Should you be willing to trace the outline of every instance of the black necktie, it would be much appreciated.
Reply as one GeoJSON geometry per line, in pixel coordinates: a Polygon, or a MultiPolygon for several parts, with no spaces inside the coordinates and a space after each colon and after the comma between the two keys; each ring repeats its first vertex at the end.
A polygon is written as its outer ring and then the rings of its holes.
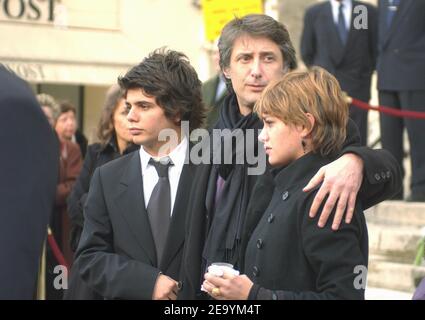
{"type": "Polygon", "coordinates": [[[347,40],[348,32],[346,25],[345,18],[343,10],[344,6],[342,2],[341,2],[339,6],[338,23],[338,29],[339,35],[343,44],[344,45],[345,45],[347,40]]]}
{"type": "Polygon", "coordinates": [[[170,184],[168,176],[168,169],[173,163],[169,157],[166,157],[157,162],[151,158],[149,163],[154,166],[157,172],[159,179],[152,192],[147,208],[148,215],[155,244],[157,256],[157,262],[159,267],[161,261],[169,229],[171,217],[171,199],[170,184]]]}

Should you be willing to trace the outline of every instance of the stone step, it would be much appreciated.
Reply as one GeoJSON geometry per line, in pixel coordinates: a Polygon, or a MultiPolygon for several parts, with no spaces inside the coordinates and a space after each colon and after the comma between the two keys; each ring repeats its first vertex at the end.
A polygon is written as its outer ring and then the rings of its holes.
{"type": "Polygon", "coordinates": [[[371,208],[366,211],[366,218],[368,222],[372,222],[392,225],[408,225],[420,227],[425,227],[425,203],[419,203],[399,201],[385,201],[371,208]]]}
{"type": "Polygon", "coordinates": [[[365,300],[411,300],[413,295],[412,293],[408,292],[393,290],[382,288],[367,287],[365,291],[365,300]]]}
{"type": "Polygon", "coordinates": [[[382,288],[406,292],[410,294],[414,292],[419,280],[425,277],[425,266],[413,266],[413,265],[397,263],[381,260],[380,257],[371,256],[369,262],[367,287],[382,288]]]}
{"type": "Polygon", "coordinates": [[[419,241],[424,237],[422,229],[418,227],[407,226],[403,225],[401,226],[385,225],[368,222],[369,246],[369,255],[376,255],[385,256],[388,261],[409,263],[407,264],[412,264],[416,256],[419,241]]]}

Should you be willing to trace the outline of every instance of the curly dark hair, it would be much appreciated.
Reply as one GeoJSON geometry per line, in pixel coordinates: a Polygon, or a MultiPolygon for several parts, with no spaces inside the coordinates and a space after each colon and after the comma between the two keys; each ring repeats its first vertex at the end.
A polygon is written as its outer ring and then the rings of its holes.
{"type": "Polygon", "coordinates": [[[154,51],[139,64],[130,69],[125,76],[118,78],[118,82],[121,88],[126,92],[130,89],[140,88],[148,95],[154,97],[156,102],[164,111],[165,116],[169,119],[173,121],[178,117],[183,121],[189,121],[189,128],[190,132],[195,129],[203,127],[206,114],[206,109],[202,100],[201,87],[202,83],[199,79],[195,70],[190,64],[187,56],[182,53],[164,48],[161,48],[154,51]]]}

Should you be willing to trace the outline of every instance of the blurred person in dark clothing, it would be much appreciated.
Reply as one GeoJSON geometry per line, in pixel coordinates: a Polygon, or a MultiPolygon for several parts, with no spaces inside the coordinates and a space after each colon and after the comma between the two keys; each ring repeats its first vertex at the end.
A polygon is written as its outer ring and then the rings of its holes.
{"type": "MultiPolygon", "coordinates": [[[[108,91],[106,97],[98,127],[97,135],[100,142],[89,145],[82,170],[68,199],[68,213],[72,221],[71,242],[71,250],[76,251],[83,227],[84,221],[83,209],[86,201],[92,176],[96,168],[123,155],[139,149],[139,146],[132,143],[132,136],[129,130],[129,123],[126,117],[128,113],[123,92],[118,85],[114,85],[108,91]]],[[[95,292],[88,288],[80,277],[75,263],[70,272],[69,288],[65,293],[65,299],[82,299],[86,300],[100,298],[95,292]]]]}
{"type": "MultiPolygon", "coordinates": [[[[378,79],[379,101],[381,105],[401,110],[407,110],[425,112],[425,0],[379,0],[378,6],[379,16],[379,36],[378,47],[379,51],[377,67],[378,79]]],[[[410,185],[411,193],[408,197],[407,201],[425,201],[425,138],[425,125],[423,120],[395,117],[381,113],[380,118],[382,146],[393,154],[402,168],[404,155],[403,130],[406,126],[409,140],[412,172],[410,185]]],[[[403,200],[403,190],[395,198],[403,200]]]]}
{"type": "Polygon", "coordinates": [[[0,139],[2,147],[2,155],[0,162],[0,299],[30,299],[34,298],[42,246],[47,234],[47,226],[55,199],[55,191],[58,175],[58,161],[59,149],[58,142],[53,131],[29,87],[26,83],[0,65],[0,132],[0,139]]]}
{"type": "MultiPolygon", "coordinates": [[[[312,5],[307,10],[304,17],[304,26],[301,41],[301,55],[308,68],[314,65],[323,67],[337,78],[343,90],[350,96],[367,103],[370,99],[371,76],[376,67],[377,49],[377,9],[373,6],[363,2],[348,0],[332,0],[312,5]],[[364,11],[356,11],[361,6],[367,9],[367,21],[359,20],[361,22],[367,22],[366,27],[356,26],[355,22],[364,11]]],[[[367,144],[367,124],[368,112],[351,105],[349,110],[351,118],[359,128],[362,146],[367,144]]]]}
{"type": "Polygon", "coordinates": [[[88,141],[84,134],[79,130],[76,119],[76,110],[74,106],[68,101],[62,101],[59,105],[60,109],[60,113],[56,123],[55,128],[58,134],[62,139],[69,140],[77,144],[80,148],[81,153],[83,158],[84,158],[86,154],[88,141]]]}
{"type": "MultiPolygon", "coordinates": [[[[54,204],[54,210],[49,223],[55,239],[65,258],[68,263],[72,263],[73,255],[69,244],[69,240],[71,228],[71,224],[67,212],[67,205],[66,201],[81,170],[82,164],[82,159],[79,147],[74,143],[61,137],[56,131],[60,147],[60,154],[57,160],[59,163],[59,175],[56,190],[56,196],[54,204]]],[[[53,287],[53,279],[58,275],[52,272],[57,264],[57,262],[49,249],[47,252],[46,299],[62,299],[62,291],[53,287]]],[[[38,94],[37,99],[47,117],[54,127],[60,114],[59,107],[56,101],[52,96],[45,94],[38,94]]]]}
{"type": "Polygon", "coordinates": [[[216,123],[218,119],[219,115],[219,111],[223,103],[225,97],[228,93],[225,80],[223,75],[220,71],[219,58],[219,54],[217,45],[218,41],[214,42],[213,55],[213,62],[216,74],[212,77],[203,83],[202,88],[202,97],[205,104],[208,108],[207,120],[206,122],[207,128],[212,129],[216,123]]]}

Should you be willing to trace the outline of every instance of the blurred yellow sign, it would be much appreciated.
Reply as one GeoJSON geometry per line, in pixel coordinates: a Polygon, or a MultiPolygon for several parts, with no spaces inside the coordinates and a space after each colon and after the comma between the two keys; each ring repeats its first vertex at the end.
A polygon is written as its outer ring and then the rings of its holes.
{"type": "Polygon", "coordinates": [[[235,17],[241,17],[248,14],[257,13],[263,13],[263,0],[202,0],[202,6],[205,30],[207,40],[213,42],[218,38],[224,25],[235,17]]]}

